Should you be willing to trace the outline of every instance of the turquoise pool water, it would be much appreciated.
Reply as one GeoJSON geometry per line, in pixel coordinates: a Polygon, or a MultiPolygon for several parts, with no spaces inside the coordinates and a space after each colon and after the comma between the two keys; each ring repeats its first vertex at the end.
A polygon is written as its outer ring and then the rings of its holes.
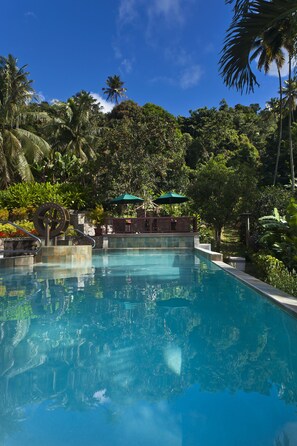
{"type": "Polygon", "coordinates": [[[297,445],[297,439],[297,320],[191,251],[170,251],[123,252],[95,255],[92,269],[78,270],[57,266],[53,268],[37,267],[32,270],[1,270],[0,295],[0,446],[7,446],[218,446],[297,445]]]}

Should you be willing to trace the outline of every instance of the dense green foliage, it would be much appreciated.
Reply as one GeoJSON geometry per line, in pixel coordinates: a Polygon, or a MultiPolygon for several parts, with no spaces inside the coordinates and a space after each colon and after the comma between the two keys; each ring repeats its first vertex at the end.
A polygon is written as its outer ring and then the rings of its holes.
{"type": "Polygon", "coordinates": [[[262,230],[262,235],[260,239],[260,242],[267,252],[271,252],[274,256],[278,258],[291,270],[297,270],[297,203],[292,198],[287,208],[285,217],[281,217],[276,209],[274,209],[274,214],[260,218],[259,220],[262,230]]]}
{"type": "Polygon", "coordinates": [[[0,208],[4,208],[10,210],[23,208],[26,209],[35,209],[42,204],[48,202],[54,202],[71,209],[81,209],[86,207],[88,196],[85,189],[78,185],[68,184],[57,184],[32,182],[30,183],[18,183],[5,190],[0,190],[0,208]]]}
{"type": "Polygon", "coordinates": [[[282,261],[270,255],[264,254],[258,254],[253,257],[254,261],[257,266],[260,273],[262,279],[267,282],[271,285],[277,288],[281,289],[291,295],[297,297],[297,274],[294,272],[289,272],[282,261]]]}

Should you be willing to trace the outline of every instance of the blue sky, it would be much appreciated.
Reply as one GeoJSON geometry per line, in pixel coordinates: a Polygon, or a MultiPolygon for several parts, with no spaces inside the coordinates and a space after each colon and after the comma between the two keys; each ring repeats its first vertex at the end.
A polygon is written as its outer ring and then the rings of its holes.
{"type": "Polygon", "coordinates": [[[141,105],[150,102],[160,105],[173,114],[187,116],[189,111],[205,106],[217,107],[222,98],[226,99],[229,105],[257,103],[263,108],[267,100],[277,96],[278,77],[259,74],[260,87],[251,95],[241,94],[224,86],[218,67],[219,54],[222,48],[225,32],[231,19],[231,8],[223,0],[43,0],[1,0],[0,54],[6,56],[10,53],[17,57],[19,66],[27,64],[35,90],[47,101],[58,99],[63,101],[83,89],[100,97],[108,75],[119,74],[127,87],[127,96],[141,105]]]}

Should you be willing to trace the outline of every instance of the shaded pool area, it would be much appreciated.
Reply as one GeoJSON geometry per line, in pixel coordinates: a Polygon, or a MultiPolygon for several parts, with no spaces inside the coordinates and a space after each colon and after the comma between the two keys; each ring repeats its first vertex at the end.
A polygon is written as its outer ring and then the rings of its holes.
{"type": "Polygon", "coordinates": [[[51,269],[37,265],[29,269],[1,269],[0,290],[0,445],[10,446],[89,445],[142,446],[251,445],[290,445],[296,443],[297,433],[296,403],[297,399],[297,320],[210,262],[187,250],[164,251],[114,251],[94,256],[92,268],[77,270],[61,268],[57,265],[51,269]]]}

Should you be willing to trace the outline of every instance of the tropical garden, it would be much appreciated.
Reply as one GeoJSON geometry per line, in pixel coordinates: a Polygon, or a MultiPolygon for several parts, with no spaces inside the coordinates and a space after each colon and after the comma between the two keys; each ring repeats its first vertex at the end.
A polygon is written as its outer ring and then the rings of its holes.
{"type": "MultiPolygon", "coordinates": [[[[267,99],[266,107],[262,108],[257,104],[231,106],[222,98],[215,108],[202,107],[190,111],[188,116],[175,116],[156,104],[148,103],[141,106],[128,97],[124,82],[118,75],[109,76],[102,90],[107,99],[116,104],[110,113],[103,113],[101,104],[88,92],[81,89],[66,101],[45,102],[39,99],[34,90],[27,66],[19,67],[17,59],[11,55],[0,57],[0,220],[25,221],[26,229],[33,230],[30,219],[35,209],[44,202],[52,201],[75,210],[104,210],[110,213],[109,200],[125,192],[143,197],[148,204],[161,193],[173,190],[188,196],[190,200],[175,211],[197,216],[201,241],[211,242],[214,248],[233,253],[243,252],[256,263],[262,278],[292,294],[297,295],[297,213],[295,167],[297,159],[297,79],[295,71],[297,0],[226,0],[233,8],[233,19],[227,31],[219,63],[221,75],[226,85],[239,91],[252,92],[258,83],[256,75],[258,69],[268,73],[273,63],[277,66],[279,78],[275,86],[275,96],[267,99]],[[243,215],[247,213],[251,216],[251,236],[246,247],[243,215]],[[289,77],[282,79],[281,70],[286,63],[289,68],[289,77]],[[227,245],[229,233],[236,234],[236,243],[227,245]]],[[[3,223],[0,227],[0,236],[20,235],[3,223]]]]}

